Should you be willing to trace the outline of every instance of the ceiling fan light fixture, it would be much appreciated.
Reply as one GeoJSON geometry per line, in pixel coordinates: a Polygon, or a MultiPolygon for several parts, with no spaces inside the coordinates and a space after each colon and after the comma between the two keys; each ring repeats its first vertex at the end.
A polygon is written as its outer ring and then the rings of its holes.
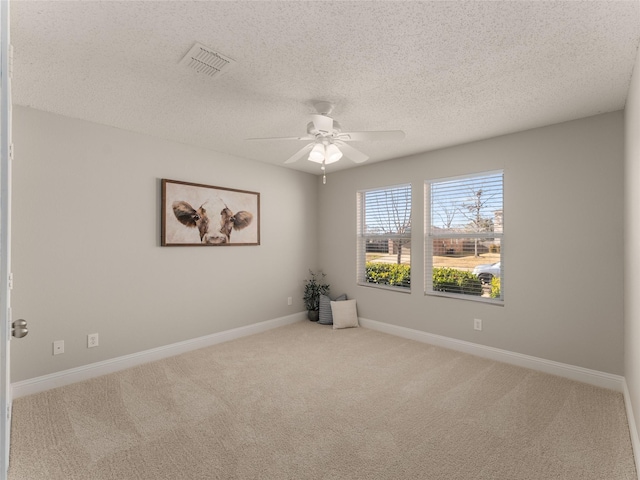
{"type": "Polygon", "coordinates": [[[325,164],[329,164],[333,163],[341,159],[343,155],[339,148],[334,144],[330,144],[326,147],[325,164]]]}
{"type": "Polygon", "coordinates": [[[318,163],[322,163],[325,159],[325,146],[321,143],[316,143],[312,149],[309,155],[309,160],[318,163]]]}

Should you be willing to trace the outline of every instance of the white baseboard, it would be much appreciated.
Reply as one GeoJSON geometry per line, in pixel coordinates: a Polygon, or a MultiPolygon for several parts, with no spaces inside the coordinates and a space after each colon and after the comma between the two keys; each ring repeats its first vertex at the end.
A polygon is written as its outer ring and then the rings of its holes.
{"type": "Polygon", "coordinates": [[[625,383],[624,377],[553,361],[468,342],[434,334],[363,318],[358,318],[361,326],[393,335],[474,355],[563,377],[600,387],[623,392],[625,383]]]}
{"type": "Polygon", "coordinates": [[[625,378],[623,385],[623,392],[626,412],[633,453],[637,472],[640,472],[640,439],[636,425],[631,398],[627,383],[625,378]]]}
{"type": "Polygon", "coordinates": [[[12,398],[17,398],[96,377],[150,362],[250,335],[262,332],[278,327],[297,322],[306,318],[307,311],[290,315],[205,336],[168,345],[74,368],[14,383],[11,386],[12,398]]]}
{"type": "MultiPolygon", "coordinates": [[[[12,398],[17,398],[88,379],[201,348],[258,333],[306,319],[306,312],[300,312],[295,314],[221,332],[136,353],[18,382],[12,384],[12,398]]],[[[372,320],[360,318],[360,324],[364,327],[401,337],[447,348],[482,357],[572,379],[578,381],[624,393],[626,386],[624,377],[503,350],[372,320]]]]}

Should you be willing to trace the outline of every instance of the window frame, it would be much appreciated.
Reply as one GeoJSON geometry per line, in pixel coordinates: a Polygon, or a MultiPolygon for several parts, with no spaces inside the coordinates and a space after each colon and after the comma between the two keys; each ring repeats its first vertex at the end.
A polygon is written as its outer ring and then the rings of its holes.
{"type": "Polygon", "coordinates": [[[423,234],[424,246],[424,295],[453,298],[499,306],[504,306],[505,301],[504,238],[504,193],[505,179],[504,169],[500,169],[456,176],[426,180],[424,182],[424,230],[423,234]],[[450,232],[439,234],[432,233],[431,222],[432,211],[431,204],[431,190],[433,184],[483,177],[488,177],[501,174],[502,178],[502,231],[498,233],[492,232],[492,238],[500,238],[500,297],[496,299],[467,294],[437,291],[433,291],[433,243],[437,238],[458,239],[468,239],[481,238],[480,232],[462,232],[454,233],[450,232]]]}
{"type": "MultiPolygon", "coordinates": [[[[412,224],[413,220],[413,187],[411,182],[357,190],[357,207],[356,230],[357,243],[356,260],[356,282],[358,286],[371,287],[403,293],[411,293],[412,285],[406,286],[401,286],[372,283],[366,281],[366,248],[367,240],[371,239],[388,240],[397,239],[412,240],[412,230],[410,226],[408,233],[402,234],[369,234],[365,233],[366,228],[366,206],[365,195],[370,192],[383,191],[405,188],[409,188],[410,211],[409,216],[412,224]]],[[[409,265],[410,269],[414,257],[410,255],[409,265]]]]}

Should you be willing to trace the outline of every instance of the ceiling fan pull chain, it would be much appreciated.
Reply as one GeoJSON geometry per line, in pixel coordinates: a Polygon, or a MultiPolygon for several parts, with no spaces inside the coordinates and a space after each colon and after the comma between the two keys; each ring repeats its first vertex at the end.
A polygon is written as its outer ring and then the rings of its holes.
{"type": "Polygon", "coordinates": [[[323,185],[326,184],[326,170],[325,159],[323,159],[321,167],[321,169],[323,173],[323,185]]]}

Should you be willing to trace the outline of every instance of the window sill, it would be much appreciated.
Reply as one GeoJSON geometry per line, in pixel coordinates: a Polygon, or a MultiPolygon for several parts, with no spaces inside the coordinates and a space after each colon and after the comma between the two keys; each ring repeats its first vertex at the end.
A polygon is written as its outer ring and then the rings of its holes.
{"type": "Polygon", "coordinates": [[[492,305],[503,307],[504,305],[504,300],[497,299],[493,299],[485,297],[470,295],[451,293],[447,292],[431,291],[425,291],[424,294],[426,296],[431,296],[452,298],[462,300],[470,301],[492,305]]]}
{"type": "Polygon", "coordinates": [[[374,288],[402,293],[409,294],[411,293],[411,289],[406,287],[400,287],[381,284],[358,282],[357,284],[358,286],[374,288]]]}

